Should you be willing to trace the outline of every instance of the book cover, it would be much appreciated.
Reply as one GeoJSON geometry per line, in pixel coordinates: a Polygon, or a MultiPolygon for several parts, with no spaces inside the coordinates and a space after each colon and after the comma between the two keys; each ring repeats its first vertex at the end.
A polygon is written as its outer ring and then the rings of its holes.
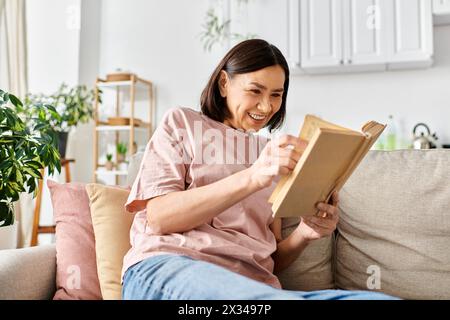
{"type": "Polygon", "coordinates": [[[309,142],[292,173],[281,178],[268,201],[272,203],[273,217],[292,217],[314,215],[319,211],[315,207],[318,202],[328,202],[334,191],[339,191],[375,142],[386,126],[374,121],[366,122],[360,132],[348,129],[323,120],[311,115],[306,115],[299,137],[309,142]]]}

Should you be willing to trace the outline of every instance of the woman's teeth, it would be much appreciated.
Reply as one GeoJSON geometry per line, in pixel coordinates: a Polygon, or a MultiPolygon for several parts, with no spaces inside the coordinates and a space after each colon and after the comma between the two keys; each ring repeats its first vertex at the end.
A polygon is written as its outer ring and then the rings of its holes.
{"type": "Polygon", "coordinates": [[[255,120],[260,121],[266,118],[266,116],[265,115],[261,115],[249,113],[248,114],[251,118],[255,120]]]}

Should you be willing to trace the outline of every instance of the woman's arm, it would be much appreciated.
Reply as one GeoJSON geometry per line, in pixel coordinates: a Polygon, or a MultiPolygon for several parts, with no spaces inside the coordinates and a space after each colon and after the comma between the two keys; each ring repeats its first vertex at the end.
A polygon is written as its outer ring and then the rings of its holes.
{"type": "Polygon", "coordinates": [[[293,136],[286,135],[266,145],[257,161],[249,168],[241,171],[209,185],[183,191],[169,193],[149,200],[146,205],[147,211],[147,221],[155,234],[167,234],[187,231],[208,222],[225,210],[260,189],[270,186],[274,177],[280,174],[286,174],[292,171],[300,155],[298,151],[285,149],[286,146],[291,145],[298,150],[304,147],[304,142],[293,136]]]}
{"type": "Polygon", "coordinates": [[[158,197],[151,199],[147,204],[147,219],[150,226],[156,234],[165,234],[188,231],[211,220],[217,215],[259,189],[259,186],[252,181],[249,170],[247,169],[208,185],[184,191],[174,192],[158,197]]]}
{"type": "Polygon", "coordinates": [[[279,225],[278,227],[273,227],[275,235],[277,232],[280,236],[276,236],[277,240],[277,249],[272,255],[274,262],[274,273],[277,273],[283,270],[293,263],[300,255],[307,246],[310,241],[302,237],[297,228],[285,239],[281,238],[281,219],[278,219],[279,223],[273,223],[279,225]]]}
{"type": "Polygon", "coordinates": [[[334,231],[338,222],[339,216],[337,207],[338,203],[338,194],[336,191],[332,197],[332,204],[319,203],[317,207],[320,211],[319,216],[303,217],[297,228],[285,239],[282,240],[281,227],[281,219],[279,218],[275,219],[271,226],[278,243],[276,252],[272,256],[275,265],[274,269],[274,273],[277,273],[283,270],[293,263],[301,254],[311,241],[331,235],[334,231]]]}

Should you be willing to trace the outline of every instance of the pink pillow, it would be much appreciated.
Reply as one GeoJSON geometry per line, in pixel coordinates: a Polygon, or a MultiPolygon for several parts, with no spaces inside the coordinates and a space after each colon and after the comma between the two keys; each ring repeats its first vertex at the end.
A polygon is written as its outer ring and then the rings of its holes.
{"type": "Polygon", "coordinates": [[[54,299],[58,300],[62,299],[65,300],[69,299],[94,300],[102,299],[96,265],[95,245],[95,241],[89,205],[89,199],[85,188],[85,184],[79,183],[73,183],[61,184],[48,180],[47,184],[49,188],[52,200],[55,223],[56,223],[56,257],[57,261],[56,282],[56,291],[54,299]]]}

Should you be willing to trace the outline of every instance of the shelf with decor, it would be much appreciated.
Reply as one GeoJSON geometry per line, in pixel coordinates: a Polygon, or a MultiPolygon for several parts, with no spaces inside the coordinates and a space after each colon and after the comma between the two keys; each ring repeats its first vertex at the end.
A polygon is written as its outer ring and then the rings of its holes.
{"type": "Polygon", "coordinates": [[[98,175],[100,174],[116,176],[125,176],[129,173],[127,171],[115,170],[110,170],[112,171],[106,170],[96,170],[96,174],[98,175]]]}
{"type": "MultiPolygon", "coordinates": [[[[130,126],[116,126],[104,125],[100,125],[96,127],[97,132],[98,131],[127,131],[131,130],[130,126]]],[[[135,130],[138,131],[148,131],[148,127],[135,127],[135,130]]]]}
{"type": "Polygon", "coordinates": [[[132,73],[115,73],[107,75],[105,79],[97,78],[95,89],[95,94],[98,96],[101,92],[103,97],[107,90],[113,97],[113,103],[108,104],[104,101],[95,103],[94,121],[95,119],[93,160],[94,164],[93,169],[93,181],[98,182],[100,176],[107,178],[114,178],[114,184],[118,185],[120,176],[126,176],[127,172],[127,159],[139,150],[138,136],[144,143],[139,144],[142,146],[150,139],[154,129],[155,103],[154,90],[154,86],[151,81],[143,79],[132,73]],[[107,133],[114,133],[114,152],[110,152],[100,149],[111,147],[111,143],[101,143],[100,139],[107,133]],[[137,97],[138,94],[143,94],[144,98],[139,98],[140,106],[137,97]],[[108,115],[108,109],[113,109],[113,114],[108,115]],[[106,153],[106,163],[102,157],[106,153]],[[126,102],[120,99],[127,96],[126,102]],[[124,134],[129,135],[124,140],[123,136],[124,134]],[[115,154],[114,161],[110,160],[113,156],[115,154]]]}

